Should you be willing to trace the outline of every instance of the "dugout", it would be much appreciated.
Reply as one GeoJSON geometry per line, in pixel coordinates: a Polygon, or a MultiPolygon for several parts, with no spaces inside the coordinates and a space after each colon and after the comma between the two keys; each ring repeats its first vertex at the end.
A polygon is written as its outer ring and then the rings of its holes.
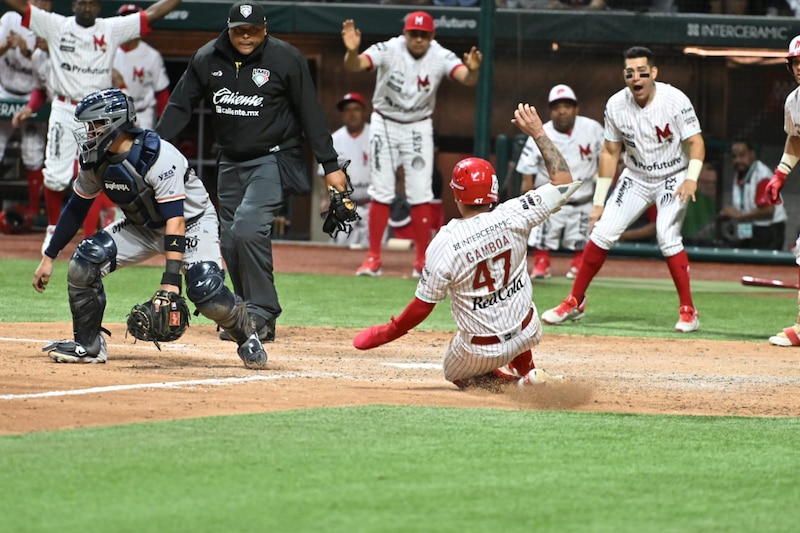
{"type": "MultiPolygon", "coordinates": [[[[800,20],[794,18],[620,11],[592,12],[532,9],[431,7],[424,6],[435,18],[438,41],[460,54],[477,44],[485,53],[485,82],[476,89],[446,82],[438,92],[434,126],[441,139],[437,165],[446,180],[455,160],[473,153],[509,159],[508,144],[500,143],[500,154],[496,153],[497,139],[513,139],[518,132],[510,122],[514,106],[522,100],[545,108],[547,93],[554,83],[567,83],[577,92],[581,114],[602,121],[603,106],[610,95],[623,88],[621,52],[630,45],[641,44],[653,48],[660,70],[658,79],[679,86],[694,102],[712,156],[720,160],[721,202],[729,202],[732,173],[726,152],[729,140],[739,136],[751,137],[761,148],[759,155],[770,167],[779,159],[785,136],[782,130],[782,103],[794,84],[781,59],[791,38],[800,33],[800,20]]],[[[265,2],[270,33],[291,42],[306,54],[332,131],[340,125],[335,105],[341,95],[352,90],[371,95],[375,81],[374,73],[346,73],[342,64],[341,21],[352,17],[362,32],[362,48],[400,33],[403,16],[418,6],[337,2],[265,2]]],[[[145,39],[163,54],[174,86],[193,52],[223,29],[230,2],[183,2],[165,19],[154,23],[154,32],[145,39]]],[[[207,111],[200,108],[181,142],[211,188],[215,178],[213,136],[206,119],[207,111]]],[[[302,240],[325,240],[317,212],[320,186],[310,196],[291,199],[288,209],[292,224],[284,238],[302,240]]],[[[800,200],[800,182],[792,175],[785,190],[790,219],[787,228],[787,249],[800,229],[800,209],[791,209],[800,200]]],[[[117,0],[103,0],[102,16],[110,16],[125,2],[117,0]]],[[[448,187],[443,188],[447,216],[455,214],[448,187]]],[[[55,0],[55,11],[70,14],[70,1],[55,0]]]]}

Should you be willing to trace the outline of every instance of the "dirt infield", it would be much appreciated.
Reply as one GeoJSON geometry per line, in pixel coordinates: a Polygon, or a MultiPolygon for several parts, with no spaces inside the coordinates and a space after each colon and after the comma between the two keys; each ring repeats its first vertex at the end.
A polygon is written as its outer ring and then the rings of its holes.
{"type": "MultiPolygon", "coordinates": [[[[0,324],[0,433],[5,434],[133,422],[331,406],[376,404],[506,408],[511,409],[565,409],[585,411],[766,416],[800,416],[800,351],[773,347],[765,343],[717,342],[687,339],[638,339],[555,334],[548,328],[535,354],[538,365],[570,379],[562,385],[520,390],[511,388],[498,395],[480,390],[460,391],[442,379],[440,358],[450,332],[413,332],[388,346],[362,353],[351,347],[354,329],[283,327],[279,320],[277,341],[267,345],[270,361],[268,370],[250,371],[241,366],[233,345],[218,340],[213,326],[193,326],[179,342],[164,346],[161,353],[151,344],[126,339],[123,325],[111,324],[110,361],[104,365],[57,365],[39,350],[45,340],[64,337],[71,324],[0,324]]],[[[301,244],[276,243],[276,271],[353,274],[364,252],[301,244]]],[[[797,267],[785,267],[696,263],[692,265],[692,278],[738,280],[743,274],[794,281],[797,267]]],[[[665,277],[667,273],[663,261],[610,259],[600,273],[605,276],[665,277]]],[[[35,257],[40,238],[33,236],[0,236],[1,257],[35,257]]],[[[412,252],[386,252],[383,270],[386,276],[410,275],[412,252]]],[[[569,259],[556,257],[553,266],[554,274],[565,272],[569,259]]]]}

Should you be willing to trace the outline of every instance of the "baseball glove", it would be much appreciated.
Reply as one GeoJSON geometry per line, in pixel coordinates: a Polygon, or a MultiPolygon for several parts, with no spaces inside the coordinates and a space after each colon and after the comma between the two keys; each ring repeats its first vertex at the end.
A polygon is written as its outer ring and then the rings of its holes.
{"type": "Polygon", "coordinates": [[[349,197],[353,190],[349,174],[347,172],[347,168],[350,163],[350,159],[342,165],[342,170],[346,176],[347,187],[345,191],[341,192],[332,187],[329,188],[330,204],[328,212],[323,224],[323,231],[328,234],[333,238],[341,231],[347,232],[348,236],[352,228],[350,223],[361,219],[356,210],[356,203],[349,197]]]}
{"type": "Polygon", "coordinates": [[[176,293],[160,290],[149,300],[134,306],[127,318],[127,331],[133,335],[136,339],[153,342],[160,351],[160,342],[167,342],[174,341],[180,338],[189,326],[189,319],[190,311],[185,299],[176,293]]]}

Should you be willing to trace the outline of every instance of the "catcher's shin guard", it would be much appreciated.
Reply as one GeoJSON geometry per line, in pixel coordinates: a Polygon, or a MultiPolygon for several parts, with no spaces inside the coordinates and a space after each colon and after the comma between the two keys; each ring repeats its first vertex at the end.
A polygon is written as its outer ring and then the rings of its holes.
{"type": "Polygon", "coordinates": [[[106,232],[100,232],[84,240],[79,244],[70,261],[68,269],[68,289],[70,308],[73,320],[73,332],[75,341],[84,347],[87,353],[92,356],[97,356],[102,350],[100,335],[102,320],[106,304],[106,297],[102,281],[102,268],[107,264],[111,264],[111,272],[116,268],[116,244],[106,232]]]}
{"type": "Polygon", "coordinates": [[[245,302],[241,300],[224,285],[225,275],[216,263],[210,262],[203,262],[193,265],[186,273],[187,297],[194,303],[198,311],[204,316],[216,322],[241,346],[255,331],[255,327],[248,313],[245,302]]]}

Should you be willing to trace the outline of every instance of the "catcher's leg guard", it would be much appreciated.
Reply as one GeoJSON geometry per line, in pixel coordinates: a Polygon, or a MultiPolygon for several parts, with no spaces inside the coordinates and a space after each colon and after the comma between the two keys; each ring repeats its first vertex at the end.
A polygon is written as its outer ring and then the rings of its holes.
{"type": "Polygon", "coordinates": [[[226,276],[216,263],[210,262],[202,262],[192,266],[186,273],[187,296],[195,305],[198,311],[204,316],[216,322],[241,346],[255,331],[255,327],[248,313],[245,302],[232,293],[224,283],[226,276]]]}
{"type": "Polygon", "coordinates": [[[102,231],[86,239],[79,244],[70,261],[68,269],[68,289],[70,308],[73,320],[73,332],[75,341],[83,347],[87,355],[98,356],[101,352],[103,347],[100,335],[102,320],[106,303],[106,295],[103,288],[101,269],[107,264],[111,264],[111,271],[115,270],[117,250],[113,240],[106,232],[102,231]]]}

